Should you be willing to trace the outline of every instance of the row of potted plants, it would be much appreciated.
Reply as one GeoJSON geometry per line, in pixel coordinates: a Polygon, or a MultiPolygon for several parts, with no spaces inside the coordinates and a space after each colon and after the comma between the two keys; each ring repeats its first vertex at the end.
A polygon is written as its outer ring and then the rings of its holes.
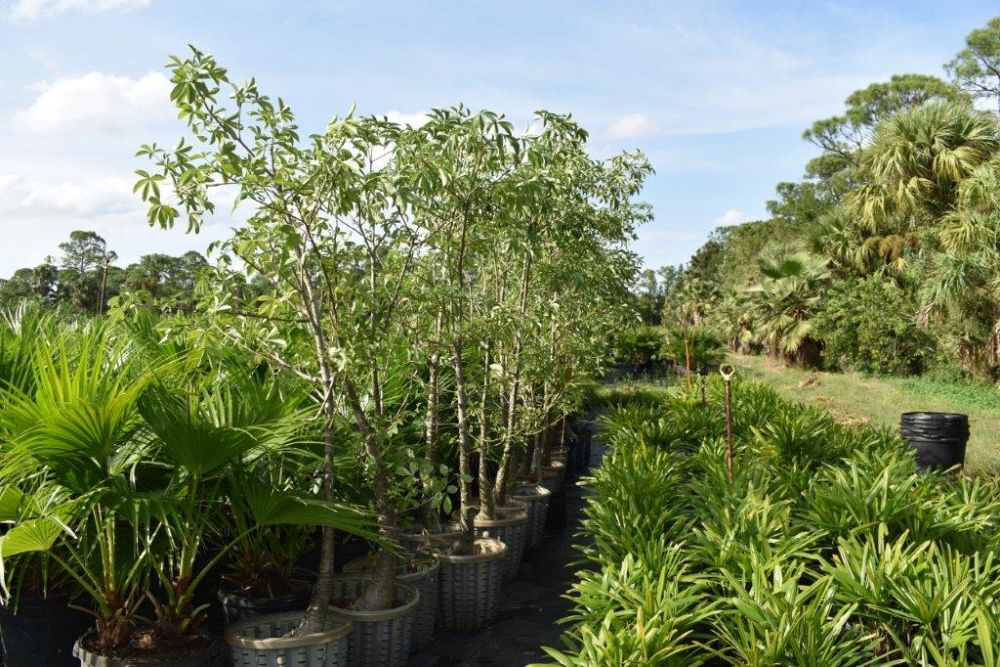
{"type": "MultiPolygon", "coordinates": [[[[424,624],[431,607],[419,592],[436,575],[442,624],[476,626],[491,622],[500,581],[512,577],[529,540],[537,541],[545,485],[558,488],[566,472],[556,449],[570,440],[569,420],[606,358],[609,336],[632,317],[625,294],[638,267],[626,245],[649,210],[633,200],[650,168],[641,155],[625,154],[601,161],[590,158],[586,132],[567,117],[541,112],[533,131],[518,134],[504,117],[458,107],[433,111],[419,128],[350,114],[305,140],[285,102],[262,95],[254,80],[236,84],[212,57],[194,49],[188,58],[171,58],[172,99],[192,136],[169,151],[151,143],[138,152],[152,163],[135,184],[153,225],[169,228],[182,217],[194,232],[214,210],[213,193],[234,192],[248,219],[214,249],[214,262],[200,278],[194,312],[155,317],[122,304],[107,323],[58,324],[49,336],[23,337],[34,349],[21,371],[4,376],[0,440],[5,488],[17,489],[0,547],[6,570],[15,574],[19,558],[50,564],[87,595],[98,616],[95,630],[76,650],[84,662],[204,653],[191,661],[210,660],[217,644],[202,636],[209,610],[198,595],[219,570],[232,592],[308,601],[300,611],[237,621],[228,630],[233,659],[385,665],[402,664],[413,638],[414,613],[424,624]],[[349,577],[337,572],[339,543],[345,534],[360,535],[378,547],[349,577]],[[295,570],[294,547],[316,543],[309,574],[295,570]]],[[[249,605],[225,597],[230,613],[249,605]]]]}
{"type": "Polygon", "coordinates": [[[374,539],[363,511],[313,498],[296,482],[317,457],[301,407],[302,398],[282,387],[279,376],[259,373],[233,362],[174,348],[154,351],[157,372],[144,371],[141,337],[96,324],[68,334],[50,317],[42,327],[36,311],[22,311],[6,332],[28,349],[18,388],[9,383],[1,395],[5,414],[2,516],[10,527],[0,538],[0,551],[13,594],[10,606],[29,614],[40,603],[56,618],[8,617],[4,632],[13,664],[66,662],[72,638],[87,626],[66,609],[67,597],[96,613],[94,628],[83,633],[73,651],[83,664],[215,664],[231,649],[233,661],[256,664],[261,655],[323,656],[332,651],[355,664],[398,664],[432,638],[435,627],[466,629],[487,626],[497,615],[501,583],[515,577],[524,550],[540,546],[552,493],[561,493],[567,465],[581,462],[567,422],[546,430],[512,480],[507,502],[494,508],[494,519],[475,519],[476,551],[461,554],[461,525],[447,523],[440,532],[399,532],[394,608],[374,612],[352,608],[379,560],[372,554],[347,563],[335,580],[327,629],[305,636],[288,635],[299,626],[316,573],[296,567],[308,550],[314,525],[323,524],[374,539]],[[209,586],[217,587],[229,650],[205,631],[211,614],[209,586]],[[19,645],[9,634],[20,620],[37,641],[19,645]]]}

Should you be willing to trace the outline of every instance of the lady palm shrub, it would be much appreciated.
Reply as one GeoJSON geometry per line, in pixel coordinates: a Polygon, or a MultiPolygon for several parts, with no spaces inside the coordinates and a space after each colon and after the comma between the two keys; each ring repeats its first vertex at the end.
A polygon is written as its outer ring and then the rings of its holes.
{"type": "Polygon", "coordinates": [[[838,437],[841,429],[817,408],[807,407],[800,412],[778,411],[764,425],[751,427],[757,450],[764,456],[772,458],[774,467],[780,470],[786,470],[797,476],[806,476],[820,465],[834,461],[846,454],[849,443],[838,437]]]}
{"type": "Polygon", "coordinates": [[[905,534],[913,541],[931,540],[967,552],[989,547],[995,543],[997,532],[996,514],[998,507],[995,492],[982,482],[963,480],[954,481],[941,475],[918,475],[912,453],[902,448],[879,451],[858,451],[841,465],[825,467],[812,479],[803,499],[800,518],[807,526],[825,531],[835,538],[864,534],[874,537],[883,531],[892,539],[905,534]]]}
{"type": "Polygon", "coordinates": [[[834,586],[829,579],[812,580],[811,573],[801,564],[792,564],[752,570],[744,580],[727,573],[722,576],[733,596],[726,601],[725,610],[713,619],[714,633],[718,640],[716,654],[728,664],[752,666],[794,665],[817,667],[852,666],[884,664],[875,653],[876,639],[874,634],[849,624],[855,607],[838,603],[834,586]]]}
{"type": "Polygon", "coordinates": [[[691,560],[707,570],[747,576],[756,571],[769,571],[784,564],[814,559],[813,552],[823,533],[791,526],[791,501],[771,498],[765,490],[751,488],[745,497],[738,499],[732,497],[724,504],[709,505],[713,511],[703,513],[702,521],[693,529],[688,544],[691,560]]]}
{"type": "Polygon", "coordinates": [[[890,541],[884,531],[877,538],[863,537],[842,541],[832,561],[824,565],[824,570],[836,587],[836,600],[855,607],[853,615],[856,624],[872,629],[879,637],[879,653],[887,658],[896,656],[905,664],[963,665],[972,664],[996,664],[993,651],[1000,637],[997,633],[997,595],[1000,590],[1000,571],[993,552],[966,555],[932,541],[914,542],[906,535],[890,541]]]}
{"type": "Polygon", "coordinates": [[[598,572],[585,572],[567,597],[574,603],[572,615],[565,620],[577,623],[577,628],[564,638],[571,652],[545,649],[558,665],[570,666],[601,665],[646,665],[679,666],[704,664],[711,657],[700,641],[699,634],[717,612],[713,604],[705,604],[705,577],[691,572],[682,545],[669,546],[659,540],[655,556],[644,561],[637,560],[629,553],[619,565],[611,565],[598,572]]]}
{"type": "Polygon", "coordinates": [[[686,533],[690,519],[690,508],[678,502],[673,493],[685,482],[686,474],[684,462],[670,452],[650,447],[617,447],[610,456],[610,465],[600,467],[585,484],[603,501],[589,503],[584,511],[583,529],[595,538],[593,544],[584,548],[584,557],[601,565],[621,563],[627,555],[654,565],[659,541],[686,533]],[[645,561],[647,546],[653,551],[651,561],[645,561]]]}
{"type": "Polygon", "coordinates": [[[698,441],[710,437],[711,417],[694,405],[682,400],[669,399],[658,406],[635,405],[613,409],[601,419],[601,426],[608,444],[614,447],[625,447],[642,444],[658,447],[670,451],[688,451],[696,449],[698,441]]]}

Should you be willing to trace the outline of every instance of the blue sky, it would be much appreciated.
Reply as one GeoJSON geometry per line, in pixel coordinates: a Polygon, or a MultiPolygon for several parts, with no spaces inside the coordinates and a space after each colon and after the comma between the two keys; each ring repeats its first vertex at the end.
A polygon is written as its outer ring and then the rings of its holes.
{"type": "Polygon", "coordinates": [[[226,235],[233,219],[221,218],[197,237],[148,229],[131,189],[137,144],[150,140],[171,141],[184,133],[169,107],[162,63],[190,43],[217,56],[236,78],[256,77],[262,89],[291,103],[305,131],[321,131],[326,121],[356,103],[359,111],[409,119],[432,107],[456,103],[503,112],[522,125],[537,108],[570,113],[591,131],[595,156],[639,147],[657,168],[642,197],[654,206],[656,221],[642,229],[636,247],[650,267],[684,262],[717,225],[762,217],[777,181],[796,179],[814,150],[799,137],[812,120],[839,113],[847,93],[900,72],[942,73],[941,66],[962,47],[964,36],[1000,11],[996,3],[964,1],[738,2],[393,2],[221,0],[0,0],[0,275],[38,263],[75,229],[96,229],[125,262],[149,252],[180,253],[226,235]]]}

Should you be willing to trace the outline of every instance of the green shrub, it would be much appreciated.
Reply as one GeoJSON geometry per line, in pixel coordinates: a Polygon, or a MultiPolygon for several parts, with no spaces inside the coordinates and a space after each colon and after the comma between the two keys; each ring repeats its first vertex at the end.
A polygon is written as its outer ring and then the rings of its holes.
{"type": "Polygon", "coordinates": [[[788,665],[826,667],[885,664],[876,655],[877,636],[849,623],[855,607],[838,603],[835,596],[836,590],[828,578],[812,581],[812,574],[798,563],[790,566],[755,569],[745,582],[725,572],[723,576],[734,596],[728,600],[727,611],[714,619],[714,627],[718,642],[717,654],[730,665],[788,665]]]}
{"type": "Polygon", "coordinates": [[[664,358],[672,359],[678,366],[685,367],[689,361],[692,372],[719,364],[725,360],[727,351],[723,340],[707,329],[700,327],[672,328],[667,334],[662,350],[662,354],[664,358]]]}
{"type": "Polygon", "coordinates": [[[636,364],[646,364],[658,360],[664,337],[662,329],[651,326],[645,326],[624,330],[617,335],[614,346],[615,361],[636,364]]]}
{"type": "Polygon", "coordinates": [[[698,632],[716,613],[715,606],[704,601],[704,577],[691,573],[680,546],[662,546],[652,564],[643,564],[627,554],[620,565],[613,565],[600,572],[585,572],[567,597],[574,602],[573,614],[567,619],[577,623],[577,629],[563,638],[571,651],[567,653],[547,648],[546,652],[562,666],[629,665],[687,666],[704,664],[711,656],[698,641],[698,632]]]}
{"type": "Polygon", "coordinates": [[[817,334],[824,342],[823,357],[826,366],[837,369],[847,369],[880,375],[908,375],[921,372],[934,354],[934,338],[916,324],[916,302],[913,295],[880,276],[876,275],[862,280],[836,282],[828,291],[824,307],[816,319],[817,334]]]}

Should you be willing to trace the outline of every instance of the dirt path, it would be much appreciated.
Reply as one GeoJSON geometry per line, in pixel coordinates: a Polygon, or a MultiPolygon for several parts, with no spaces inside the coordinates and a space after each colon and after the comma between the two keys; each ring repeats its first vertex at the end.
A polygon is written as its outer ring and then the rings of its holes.
{"type": "MultiPolygon", "coordinates": [[[[568,614],[570,603],[562,597],[573,583],[576,568],[567,565],[579,556],[573,545],[582,514],[583,492],[575,483],[568,481],[566,491],[567,521],[565,530],[548,533],[541,547],[525,555],[518,577],[504,586],[499,618],[493,625],[480,631],[466,632],[452,632],[438,631],[432,645],[410,657],[409,667],[469,667],[474,666],[519,667],[548,659],[541,649],[542,645],[558,646],[563,627],[556,622],[568,614]]],[[[591,466],[598,466],[604,449],[594,442],[592,447],[591,466]]]]}

